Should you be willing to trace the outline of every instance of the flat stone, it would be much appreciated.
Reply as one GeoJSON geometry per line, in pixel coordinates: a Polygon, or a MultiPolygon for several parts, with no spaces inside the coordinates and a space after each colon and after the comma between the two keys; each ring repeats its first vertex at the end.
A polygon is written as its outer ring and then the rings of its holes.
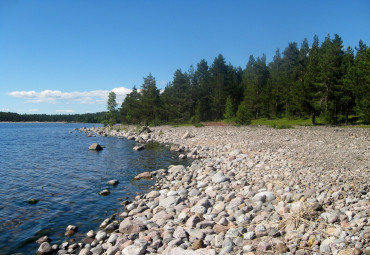
{"type": "Polygon", "coordinates": [[[146,227],[142,221],[136,219],[132,220],[128,218],[121,222],[121,223],[119,227],[119,232],[126,234],[138,233],[141,231],[145,230],[146,227]]]}
{"type": "Polygon", "coordinates": [[[135,180],[145,179],[149,179],[152,178],[152,173],[147,171],[142,173],[141,173],[135,176],[134,179],[135,180]]]}
{"type": "Polygon", "coordinates": [[[174,207],[181,202],[181,198],[177,196],[170,196],[168,197],[167,197],[159,202],[159,206],[161,206],[165,208],[172,208],[174,207]]]}
{"type": "Polygon", "coordinates": [[[154,190],[150,192],[145,196],[148,198],[155,198],[160,196],[160,192],[155,190],[154,190]]]}
{"type": "Polygon", "coordinates": [[[222,173],[218,172],[219,173],[214,174],[212,178],[212,182],[216,183],[220,183],[229,181],[231,180],[222,173]]]}

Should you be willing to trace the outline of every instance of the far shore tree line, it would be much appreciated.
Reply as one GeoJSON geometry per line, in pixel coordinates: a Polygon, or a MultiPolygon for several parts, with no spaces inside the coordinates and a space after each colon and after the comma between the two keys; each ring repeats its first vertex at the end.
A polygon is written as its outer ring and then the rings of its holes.
{"type": "MultiPolygon", "coordinates": [[[[127,95],[119,110],[121,122],[129,124],[147,124],[156,125],[166,123],[179,123],[224,120],[241,124],[249,124],[252,119],[265,118],[310,118],[315,125],[317,118],[326,124],[348,123],[351,116],[362,123],[370,123],[370,49],[361,39],[355,50],[350,47],[344,49],[341,37],[335,33],[334,38],[326,37],[320,45],[318,36],[314,36],[311,47],[305,38],[300,46],[295,42],[291,42],[283,51],[277,50],[272,62],[266,64],[266,55],[256,58],[251,55],[244,69],[226,63],[225,58],[220,54],[214,60],[210,67],[204,58],[195,67],[191,66],[188,71],[184,72],[180,69],[176,70],[172,81],[168,83],[163,91],[157,88],[155,78],[150,74],[144,78],[144,82],[139,90],[134,86],[131,93],[127,95]]],[[[108,108],[111,117],[114,110],[110,105],[108,99],[108,108]]]]}
{"type": "Polygon", "coordinates": [[[106,118],[106,112],[91,113],[81,114],[51,114],[53,115],[45,114],[21,114],[10,112],[0,112],[0,121],[7,122],[65,122],[88,123],[99,123],[103,122],[106,118]]]}

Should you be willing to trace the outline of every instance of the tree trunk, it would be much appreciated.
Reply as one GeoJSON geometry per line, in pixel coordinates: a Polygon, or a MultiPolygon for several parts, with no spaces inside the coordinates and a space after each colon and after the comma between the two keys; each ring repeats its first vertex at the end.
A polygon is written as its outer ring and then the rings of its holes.
{"type": "Polygon", "coordinates": [[[315,125],[316,125],[316,119],[315,121],[316,116],[315,115],[315,111],[313,111],[312,114],[312,124],[315,125]]]}

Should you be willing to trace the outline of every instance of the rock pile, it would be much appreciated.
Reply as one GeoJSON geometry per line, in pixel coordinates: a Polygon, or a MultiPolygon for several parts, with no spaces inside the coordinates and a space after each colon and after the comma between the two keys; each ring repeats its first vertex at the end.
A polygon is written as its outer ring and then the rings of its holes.
{"type": "MultiPolygon", "coordinates": [[[[189,167],[177,165],[149,173],[156,179],[155,189],[144,195],[138,196],[131,202],[126,202],[125,211],[118,217],[110,217],[100,225],[101,229],[94,236],[94,231],[89,231],[86,241],[80,244],[70,243],[51,246],[59,254],[105,254],[109,255],[160,254],[321,254],[370,254],[370,221],[369,186],[370,132],[365,129],[350,129],[326,127],[302,127],[286,130],[277,130],[261,127],[219,127],[187,128],[158,127],[150,130],[150,136],[127,131],[99,129],[100,134],[140,138],[146,142],[156,141],[176,145],[171,148],[196,159],[189,167]]],[[[47,251],[50,246],[43,244],[47,251]]]]}

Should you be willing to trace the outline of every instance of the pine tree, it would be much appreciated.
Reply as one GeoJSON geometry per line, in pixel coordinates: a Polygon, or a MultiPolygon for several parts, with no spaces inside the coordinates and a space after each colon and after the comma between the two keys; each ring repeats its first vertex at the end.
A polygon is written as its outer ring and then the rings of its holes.
{"type": "Polygon", "coordinates": [[[224,116],[225,120],[231,121],[234,117],[235,116],[234,107],[232,101],[231,96],[228,96],[226,100],[225,108],[225,112],[224,116]]]}
{"type": "Polygon", "coordinates": [[[316,116],[320,114],[323,100],[324,96],[322,90],[323,86],[321,84],[321,80],[319,76],[320,71],[319,60],[319,51],[320,49],[318,36],[316,34],[314,37],[312,46],[309,52],[309,55],[307,67],[307,71],[304,78],[303,101],[303,107],[306,112],[311,116],[313,126],[316,124],[316,116]]]}
{"type": "Polygon", "coordinates": [[[246,101],[242,101],[238,108],[236,115],[236,123],[240,124],[241,125],[249,125],[251,122],[252,117],[250,109],[248,109],[248,103],[247,105],[246,101]]]}

